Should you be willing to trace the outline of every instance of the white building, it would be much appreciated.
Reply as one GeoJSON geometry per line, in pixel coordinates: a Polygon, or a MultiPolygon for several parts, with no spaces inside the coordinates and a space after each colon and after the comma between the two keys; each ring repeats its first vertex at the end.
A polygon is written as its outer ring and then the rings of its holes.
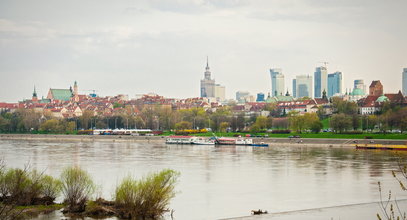
{"type": "Polygon", "coordinates": [[[284,75],[282,74],[282,70],[280,69],[274,68],[276,69],[270,69],[271,82],[272,86],[272,96],[275,96],[284,94],[285,91],[284,90],[285,85],[284,82],[284,75]]]}
{"type": "Polygon", "coordinates": [[[225,86],[219,85],[221,84],[216,84],[215,87],[215,97],[218,102],[223,102],[225,99],[225,86]]]}
{"type": "Polygon", "coordinates": [[[314,96],[317,98],[321,98],[322,96],[323,91],[328,92],[327,85],[328,83],[327,68],[322,66],[321,67],[317,67],[314,73],[314,82],[315,90],[314,96]]]}
{"type": "Polygon", "coordinates": [[[306,75],[300,75],[296,77],[296,98],[307,97],[313,98],[313,81],[312,76],[306,75]]]}
{"type": "Polygon", "coordinates": [[[251,100],[251,96],[249,92],[247,91],[237,91],[236,94],[236,99],[238,103],[242,103],[249,102],[251,100]]]}

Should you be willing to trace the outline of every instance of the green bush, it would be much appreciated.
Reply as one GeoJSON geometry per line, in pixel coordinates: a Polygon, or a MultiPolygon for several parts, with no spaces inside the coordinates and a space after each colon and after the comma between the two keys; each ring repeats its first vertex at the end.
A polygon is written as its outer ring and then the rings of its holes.
{"type": "Polygon", "coordinates": [[[140,217],[145,218],[155,218],[162,215],[164,212],[168,211],[168,206],[170,201],[175,195],[175,190],[174,192],[175,185],[179,176],[179,172],[167,169],[157,173],[153,173],[139,180],[137,180],[131,177],[124,178],[115,191],[115,201],[120,210],[120,216],[123,218],[136,218],[140,217]]]}
{"type": "Polygon", "coordinates": [[[87,201],[93,194],[96,188],[90,175],[84,170],[78,167],[69,167],[64,169],[61,175],[62,192],[64,196],[64,203],[66,203],[68,212],[81,212],[85,211],[87,201]]]}
{"type": "Polygon", "coordinates": [[[26,167],[25,169],[7,169],[3,168],[0,172],[0,200],[7,204],[22,205],[46,205],[53,204],[55,199],[59,195],[58,181],[52,177],[39,172],[36,170],[31,170],[26,167]]]}

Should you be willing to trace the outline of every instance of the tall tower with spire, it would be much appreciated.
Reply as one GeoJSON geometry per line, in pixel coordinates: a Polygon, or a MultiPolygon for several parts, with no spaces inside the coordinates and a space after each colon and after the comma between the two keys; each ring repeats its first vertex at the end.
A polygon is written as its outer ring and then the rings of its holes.
{"type": "Polygon", "coordinates": [[[204,78],[205,79],[201,80],[201,97],[212,98],[210,97],[215,97],[215,80],[211,79],[211,74],[208,60],[208,56],[207,58],[207,62],[204,74],[204,78]]]}
{"type": "Polygon", "coordinates": [[[79,102],[78,88],[77,81],[75,81],[74,84],[74,88],[73,91],[74,89],[73,93],[74,99],[75,102],[79,102]]]}
{"type": "Polygon", "coordinates": [[[32,97],[32,102],[38,102],[38,98],[35,85],[34,84],[34,89],[32,97]]]}

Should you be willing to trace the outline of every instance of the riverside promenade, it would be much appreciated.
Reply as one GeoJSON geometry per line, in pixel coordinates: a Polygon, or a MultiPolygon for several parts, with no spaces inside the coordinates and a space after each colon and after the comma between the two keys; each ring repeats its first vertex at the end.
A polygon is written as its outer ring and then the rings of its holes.
{"type": "MultiPolygon", "coordinates": [[[[264,138],[252,137],[255,143],[259,143],[261,142],[270,144],[270,146],[277,145],[298,145],[310,147],[314,146],[323,147],[323,146],[330,147],[352,147],[356,144],[373,144],[396,145],[403,145],[407,144],[407,140],[383,139],[341,139],[319,138],[272,138],[274,137],[264,138]]],[[[47,140],[51,141],[55,140],[60,141],[102,141],[137,142],[144,141],[165,142],[166,136],[140,136],[118,135],[63,135],[41,134],[0,134],[0,140],[47,140]]]]}

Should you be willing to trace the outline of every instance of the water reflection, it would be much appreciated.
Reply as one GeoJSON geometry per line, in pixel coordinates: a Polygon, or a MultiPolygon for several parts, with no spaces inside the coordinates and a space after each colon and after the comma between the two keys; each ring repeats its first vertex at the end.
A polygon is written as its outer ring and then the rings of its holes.
{"type": "Polygon", "coordinates": [[[390,189],[401,198],[403,194],[389,172],[397,167],[396,159],[400,156],[406,160],[406,154],[397,154],[393,152],[359,151],[348,149],[331,148],[274,146],[270,148],[256,148],[240,146],[221,147],[203,146],[167,145],[157,142],[109,142],[105,141],[83,142],[16,141],[0,140],[0,153],[10,167],[23,167],[28,160],[35,169],[44,170],[54,176],[58,176],[64,167],[72,165],[79,165],[89,171],[97,183],[102,186],[102,193],[105,198],[110,199],[119,180],[128,175],[140,177],[150,172],[170,168],[181,172],[180,182],[177,188],[179,193],[170,205],[175,211],[175,219],[215,219],[249,215],[252,209],[266,209],[271,212],[294,210],[378,201],[377,181],[381,181],[386,189],[390,189]]]}

